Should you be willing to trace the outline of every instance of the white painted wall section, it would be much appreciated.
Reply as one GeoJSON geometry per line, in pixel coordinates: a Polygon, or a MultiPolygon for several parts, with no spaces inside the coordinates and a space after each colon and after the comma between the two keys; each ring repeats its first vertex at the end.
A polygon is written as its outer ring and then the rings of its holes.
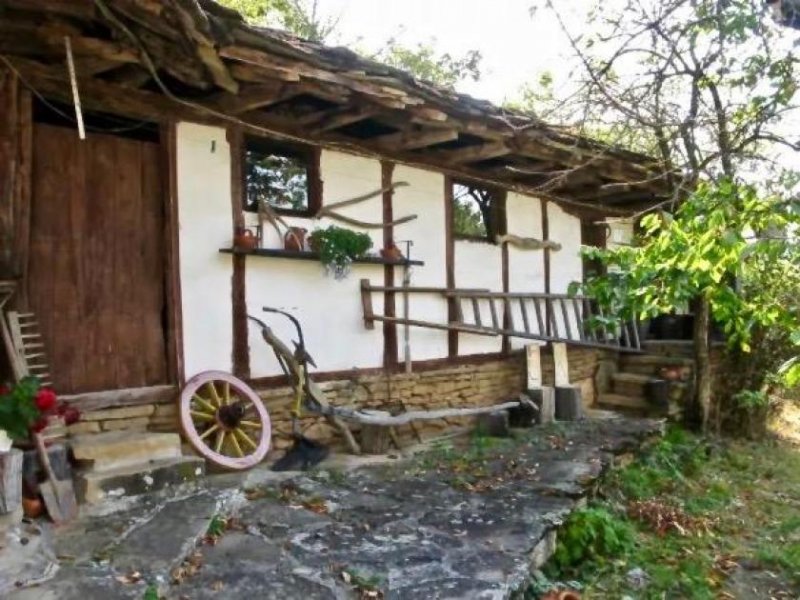
{"type": "MultiPolygon", "coordinates": [[[[457,288],[481,288],[496,292],[502,292],[502,251],[500,246],[489,242],[460,240],[455,239],[455,280],[457,288]]],[[[459,355],[466,355],[499,352],[502,348],[502,338],[498,336],[487,336],[459,333],[459,355]]],[[[482,323],[491,326],[492,322],[489,300],[480,300],[479,305],[482,323]]],[[[461,308],[468,323],[475,324],[473,307],[470,301],[464,301],[461,308]]],[[[502,326],[503,307],[501,302],[495,302],[495,306],[499,325],[502,326]]]]}
{"type": "MultiPolygon", "coordinates": [[[[296,339],[295,329],[285,317],[263,313],[262,307],[266,305],[291,312],[302,324],[307,348],[317,364],[317,370],[324,371],[381,367],[383,359],[383,334],[380,322],[372,331],[364,328],[359,282],[361,278],[367,278],[375,285],[383,285],[383,269],[381,265],[353,264],[349,276],[338,281],[325,273],[320,262],[267,257],[248,257],[246,272],[246,298],[248,313],[264,319],[282,339],[288,342],[296,339]]],[[[379,161],[332,151],[322,151],[320,168],[323,185],[323,205],[374,192],[381,188],[381,167],[379,161]]],[[[255,378],[282,374],[271,350],[262,339],[258,327],[250,324],[249,336],[251,376],[255,378]]],[[[378,197],[341,209],[342,214],[368,222],[382,222],[382,197],[378,197]]],[[[359,228],[329,219],[316,220],[292,217],[286,219],[290,224],[304,227],[309,230],[334,224],[355,230],[359,228]]],[[[282,248],[284,243],[268,225],[265,234],[265,247],[282,248]]],[[[377,253],[382,245],[382,229],[363,229],[373,240],[373,253],[377,253]]],[[[376,313],[383,310],[382,294],[373,294],[376,313]]],[[[255,215],[245,215],[249,223],[255,223],[255,215]]]]}
{"type": "Polygon", "coordinates": [[[232,357],[231,256],[218,253],[218,249],[230,246],[231,240],[230,152],[224,129],[180,122],[177,126],[177,180],[180,270],[182,293],[183,341],[184,364],[187,378],[201,371],[211,369],[232,370],[232,357]]]}
{"type": "MultiPolygon", "coordinates": [[[[580,255],[581,239],[581,226],[580,219],[568,214],[555,204],[551,202],[548,206],[549,227],[550,239],[561,244],[563,248],[557,252],[551,252],[551,293],[558,294],[566,294],[570,283],[583,280],[583,263],[580,255]]],[[[565,331],[563,314],[560,310],[556,310],[555,315],[560,334],[565,331]]],[[[572,329],[573,337],[577,335],[577,326],[574,318],[570,317],[570,324],[572,329]]]]}
{"type": "MultiPolygon", "coordinates": [[[[444,196],[444,176],[438,173],[397,165],[394,170],[393,182],[405,181],[410,185],[396,189],[393,198],[393,210],[395,219],[411,214],[419,215],[416,220],[396,227],[394,233],[395,240],[413,240],[412,258],[424,260],[425,266],[412,267],[411,286],[446,287],[446,234],[444,196]]],[[[410,348],[413,361],[448,357],[447,332],[417,327],[410,327],[410,348]]],[[[445,324],[448,317],[446,300],[437,294],[410,294],[409,318],[445,324]]],[[[404,331],[402,326],[398,326],[398,358],[403,361],[404,331]]],[[[403,316],[403,297],[399,293],[396,298],[396,312],[398,316],[403,316]]],[[[396,268],[395,273],[395,285],[402,285],[403,268],[396,268]]],[[[403,251],[405,246],[398,244],[403,251]]]]}

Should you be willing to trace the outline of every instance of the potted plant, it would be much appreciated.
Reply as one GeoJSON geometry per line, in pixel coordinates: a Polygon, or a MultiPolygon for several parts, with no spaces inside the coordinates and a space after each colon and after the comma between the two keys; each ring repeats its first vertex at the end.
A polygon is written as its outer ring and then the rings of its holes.
{"type": "Polygon", "coordinates": [[[53,417],[61,417],[67,425],[74,423],[79,419],[79,412],[73,407],[58,401],[56,394],[51,389],[41,387],[37,377],[26,377],[13,386],[0,386],[0,452],[5,451],[11,446],[11,442],[24,443],[29,440],[31,432],[38,433],[45,429],[53,417]]]}
{"type": "Polygon", "coordinates": [[[362,257],[371,249],[373,244],[369,235],[333,225],[326,228],[315,230],[309,237],[309,242],[311,249],[319,254],[320,260],[328,273],[332,273],[337,280],[346,277],[354,260],[362,257]]]}

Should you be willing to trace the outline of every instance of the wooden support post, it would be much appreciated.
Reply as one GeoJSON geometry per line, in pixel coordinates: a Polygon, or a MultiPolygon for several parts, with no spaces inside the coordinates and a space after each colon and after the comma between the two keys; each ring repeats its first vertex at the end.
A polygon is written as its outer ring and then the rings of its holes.
{"type": "Polygon", "coordinates": [[[526,360],[527,388],[529,390],[537,389],[542,387],[541,350],[541,344],[528,344],[526,347],[526,360]]]}
{"type": "Polygon", "coordinates": [[[538,410],[536,416],[536,424],[547,424],[552,423],[555,419],[555,395],[554,388],[549,386],[545,386],[534,390],[529,390],[528,395],[538,410]]]}
{"type": "MultiPolygon", "coordinates": [[[[393,219],[393,193],[392,182],[394,167],[394,163],[387,161],[381,161],[382,179],[381,187],[385,190],[382,195],[383,223],[391,223],[393,219]]],[[[389,321],[383,321],[384,352],[383,363],[386,369],[398,364],[398,340],[396,323],[389,321]]],[[[396,294],[392,291],[384,291],[384,315],[390,317],[396,317],[396,294]]],[[[394,244],[394,227],[388,224],[383,230],[383,248],[389,250],[394,244]]],[[[395,267],[391,265],[384,265],[384,284],[388,289],[395,286],[395,267]]]]}
{"type": "MultiPolygon", "coordinates": [[[[233,343],[232,355],[233,371],[236,376],[245,379],[250,377],[248,327],[246,297],[246,256],[242,254],[232,254],[232,311],[233,343]]],[[[244,186],[245,177],[244,154],[244,137],[241,127],[231,125],[228,129],[228,140],[230,147],[231,169],[231,178],[232,240],[236,229],[244,226],[244,216],[243,212],[245,191],[244,186]]]]}
{"type": "MultiPolygon", "coordinates": [[[[544,283],[545,293],[548,294],[551,292],[551,251],[548,244],[544,249],[543,259],[544,263],[544,283]]],[[[549,219],[548,208],[549,202],[546,198],[541,200],[542,224],[542,240],[545,242],[549,241],[549,219]]],[[[551,329],[552,309],[549,303],[545,302],[545,306],[546,314],[545,318],[546,324],[546,331],[548,336],[552,336],[551,329]]]]}
{"type": "MultiPolygon", "coordinates": [[[[453,204],[453,181],[449,176],[444,178],[444,188],[445,239],[446,285],[449,290],[454,290],[456,286],[455,275],[455,244],[453,228],[454,223],[453,204]]],[[[453,357],[458,356],[458,346],[459,336],[457,330],[448,330],[448,356],[453,357]]],[[[457,320],[457,311],[456,306],[457,298],[448,297],[448,323],[457,320]]]]}
{"type": "Polygon", "coordinates": [[[370,330],[375,328],[374,319],[374,315],[372,303],[372,292],[369,279],[364,278],[360,280],[360,284],[362,307],[365,328],[370,330]]]}
{"type": "Polygon", "coordinates": [[[565,343],[553,343],[552,347],[554,363],[555,381],[555,386],[557,387],[569,385],[569,378],[568,355],[567,347],[565,343]]]}

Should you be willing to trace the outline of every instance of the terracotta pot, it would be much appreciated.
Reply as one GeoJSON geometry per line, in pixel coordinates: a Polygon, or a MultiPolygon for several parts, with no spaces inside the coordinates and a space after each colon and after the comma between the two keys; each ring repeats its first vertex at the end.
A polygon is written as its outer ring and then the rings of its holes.
{"type": "Polygon", "coordinates": [[[33,498],[23,497],[22,500],[23,513],[25,517],[33,519],[41,516],[44,511],[42,500],[38,497],[33,498]]]}
{"type": "Polygon", "coordinates": [[[234,236],[234,247],[243,250],[252,250],[258,247],[258,239],[251,229],[238,228],[234,236]]]}
{"type": "Polygon", "coordinates": [[[302,251],[305,249],[307,229],[300,227],[290,227],[284,236],[284,250],[297,252],[302,251]]]}
{"type": "Polygon", "coordinates": [[[380,250],[381,257],[387,260],[396,261],[402,261],[404,258],[401,251],[397,246],[393,244],[392,246],[380,250]]]}

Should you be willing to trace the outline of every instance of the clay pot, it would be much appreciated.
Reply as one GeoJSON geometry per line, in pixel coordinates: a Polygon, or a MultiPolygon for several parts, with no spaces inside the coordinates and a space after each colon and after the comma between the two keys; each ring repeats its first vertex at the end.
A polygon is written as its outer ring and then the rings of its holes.
{"type": "Polygon", "coordinates": [[[394,261],[402,261],[404,258],[401,251],[396,245],[392,244],[390,247],[381,249],[380,252],[381,257],[387,260],[394,261]]]}
{"type": "Polygon", "coordinates": [[[284,236],[284,250],[291,251],[297,252],[305,250],[305,242],[308,231],[307,229],[300,227],[290,227],[284,236]]]}
{"type": "Polygon", "coordinates": [[[44,511],[43,501],[38,497],[31,498],[27,497],[23,497],[22,500],[23,513],[26,518],[34,519],[40,517],[44,511]]]}
{"type": "Polygon", "coordinates": [[[258,239],[251,229],[237,228],[234,238],[234,247],[241,250],[252,250],[258,247],[258,239]]]}

